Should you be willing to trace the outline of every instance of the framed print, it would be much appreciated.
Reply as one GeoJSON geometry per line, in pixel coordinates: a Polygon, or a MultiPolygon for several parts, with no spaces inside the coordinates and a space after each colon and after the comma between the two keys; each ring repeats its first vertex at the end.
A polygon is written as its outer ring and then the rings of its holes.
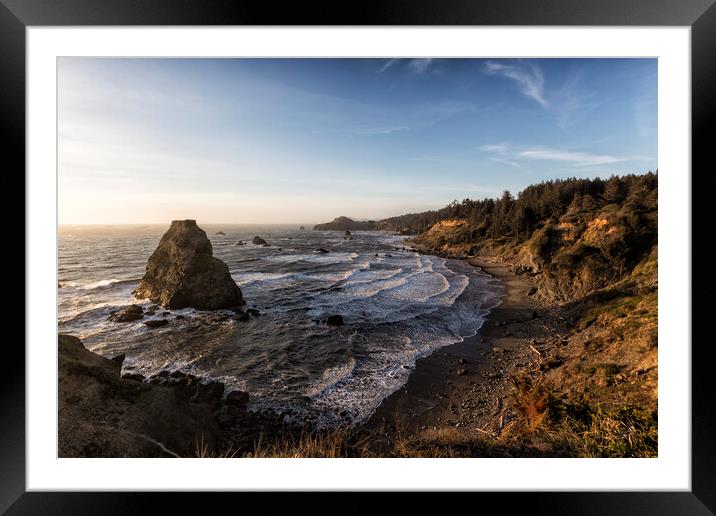
{"type": "Polygon", "coordinates": [[[3,506],[10,514],[116,511],[126,503],[170,491],[469,491],[484,497],[517,499],[534,512],[557,513],[711,514],[716,504],[708,338],[693,331],[704,326],[715,264],[708,250],[708,183],[704,183],[708,126],[713,110],[716,8],[707,0],[687,2],[576,3],[553,0],[538,8],[524,1],[444,4],[381,2],[349,18],[317,5],[271,13],[254,4],[99,4],[2,1],[2,80],[7,151],[26,172],[26,332],[24,352],[11,348],[4,397],[9,423],[2,433],[3,506]]]}

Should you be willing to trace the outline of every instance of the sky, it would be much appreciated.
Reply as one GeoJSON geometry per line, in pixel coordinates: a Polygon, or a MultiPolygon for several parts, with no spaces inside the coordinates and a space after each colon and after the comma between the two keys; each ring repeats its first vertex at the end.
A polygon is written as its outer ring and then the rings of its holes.
{"type": "Polygon", "coordinates": [[[657,170],[657,59],[130,59],[70,57],[58,60],[58,187],[60,224],[91,224],[166,223],[175,219],[195,219],[200,223],[314,224],[343,215],[359,219],[376,219],[439,208],[456,199],[497,197],[506,189],[516,194],[528,185],[555,178],[608,176],[657,170]]]}

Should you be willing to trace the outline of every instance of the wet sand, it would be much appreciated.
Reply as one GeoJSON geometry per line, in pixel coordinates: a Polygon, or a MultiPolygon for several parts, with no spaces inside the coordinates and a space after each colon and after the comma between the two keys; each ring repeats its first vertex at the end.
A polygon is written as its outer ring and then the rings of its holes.
{"type": "Polygon", "coordinates": [[[477,335],[467,338],[463,342],[448,346],[419,361],[405,386],[384,400],[366,425],[366,429],[383,428],[409,435],[425,430],[454,427],[494,434],[504,425],[502,410],[510,389],[510,376],[521,369],[530,367],[539,359],[533,339],[543,338],[549,331],[541,321],[540,304],[527,295],[532,285],[527,278],[513,274],[510,265],[491,257],[469,258],[470,264],[501,280],[505,287],[505,294],[500,305],[491,311],[477,335]]]}

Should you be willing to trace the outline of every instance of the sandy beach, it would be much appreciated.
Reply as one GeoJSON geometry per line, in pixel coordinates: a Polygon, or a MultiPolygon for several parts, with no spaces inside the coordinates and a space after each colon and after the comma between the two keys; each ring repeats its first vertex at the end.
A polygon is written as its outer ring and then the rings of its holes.
{"type": "Polygon", "coordinates": [[[478,334],[459,343],[448,346],[419,361],[405,386],[384,401],[366,425],[370,429],[388,429],[404,435],[418,435],[422,432],[453,428],[495,436],[507,422],[503,411],[504,401],[509,394],[511,374],[531,367],[540,359],[533,341],[546,335],[549,331],[544,323],[539,303],[528,296],[531,285],[527,279],[512,272],[511,266],[492,257],[478,257],[469,259],[470,264],[501,280],[505,287],[505,294],[500,305],[492,310],[478,334]]]}

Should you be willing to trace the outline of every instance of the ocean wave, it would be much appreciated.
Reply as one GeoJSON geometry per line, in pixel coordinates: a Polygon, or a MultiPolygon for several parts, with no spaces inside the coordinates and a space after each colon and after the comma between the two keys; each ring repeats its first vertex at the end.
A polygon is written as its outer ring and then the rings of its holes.
{"type": "Polygon", "coordinates": [[[356,367],[356,360],[352,357],[344,364],[340,364],[331,368],[324,370],[320,378],[306,388],[304,395],[315,400],[325,395],[342,383],[348,380],[352,375],[356,367]]]}
{"type": "Polygon", "coordinates": [[[343,253],[297,254],[284,254],[267,256],[262,259],[266,261],[280,263],[305,262],[314,263],[323,265],[336,263],[351,262],[360,256],[355,252],[351,252],[349,253],[343,253]]]}
{"type": "Polygon", "coordinates": [[[125,279],[120,279],[112,278],[110,279],[105,279],[83,284],[76,282],[62,282],[60,279],[60,284],[65,288],[76,288],[86,290],[107,289],[117,285],[130,285],[141,282],[141,278],[125,279]]]}

